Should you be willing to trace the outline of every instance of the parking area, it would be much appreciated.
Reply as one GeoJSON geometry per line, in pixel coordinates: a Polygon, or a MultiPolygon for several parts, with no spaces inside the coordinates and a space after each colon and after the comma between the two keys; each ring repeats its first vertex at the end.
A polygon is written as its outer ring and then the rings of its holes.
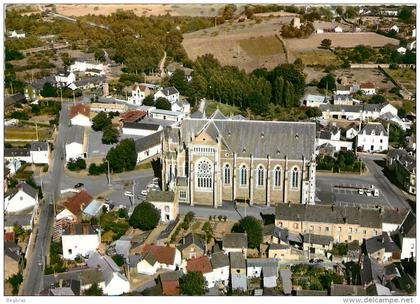
{"type": "Polygon", "coordinates": [[[102,132],[100,131],[96,132],[94,131],[90,128],[88,128],[88,136],[87,153],[87,157],[90,159],[94,158],[105,157],[107,153],[111,148],[115,146],[115,144],[111,145],[106,145],[102,143],[102,132]]]}

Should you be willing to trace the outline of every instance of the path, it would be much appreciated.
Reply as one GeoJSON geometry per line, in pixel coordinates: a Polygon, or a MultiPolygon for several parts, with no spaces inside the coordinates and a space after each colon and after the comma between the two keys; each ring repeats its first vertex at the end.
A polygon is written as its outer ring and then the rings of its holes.
{"type": "Polygon", "coordinates": [[[163,78],[165,77],[165,73],[164,68],[167,55],[166,51],[164,51],[164,55],[159,64],[160,73],[160,77],[163,78]]]}

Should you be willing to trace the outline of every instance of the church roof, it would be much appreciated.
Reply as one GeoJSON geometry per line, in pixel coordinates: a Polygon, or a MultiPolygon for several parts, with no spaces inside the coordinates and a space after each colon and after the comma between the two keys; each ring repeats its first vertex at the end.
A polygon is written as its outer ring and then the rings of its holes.
{"type": "Polygon", "coordinates": [[[276,158],[282,158],[286,156],[290,159],[298,160],[303,158],[310,159],[314,152],[316,127],[315,123],[307,122],[285,122],[263,121],[216,119],[185,119],[181,128],[181,141],[187,144],[197,135],[204,131],[214,139],[221,137],[228,148],[240,157],[247,157],[251,154],[257,158],[265,158],[269,155],[276,158]]]}

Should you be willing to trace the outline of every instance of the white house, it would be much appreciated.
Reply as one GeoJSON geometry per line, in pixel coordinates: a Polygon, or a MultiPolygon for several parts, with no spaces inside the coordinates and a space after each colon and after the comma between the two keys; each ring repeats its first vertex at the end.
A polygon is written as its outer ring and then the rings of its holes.
{"type": "Polygon", "coordinates": [[[312,254],[321,255],[325,255],[328,250],[332,250],[333,246],[334,238],[330,236],[321,235],[306,233],[308,234],[304,234],[303,239],[303,248],[304,252],[308,254],[309,257],[311,253],[312,254]]]}
{"type": "Polygon", "coordinates": [[[71,84],[76,81],[76,77],[74,73],[72,72],[59,72],[58,74],[54,76],[56,82],[62,86],[67,86],[71,84]]]}
{"type": "Polygon", "coordinates": [[[146,257],[151,251],[152,255],[149,256],[150,262],[142,263],[143,259],[138,262],[137,267],[137,273],[144,273],[149,272],[156,268],[156,269],[162,269],[175,270],[181,266],[181,252],[177,249],[172,247],[166,246],[162,246],[146,244],[141,248],[141,256],[146,257]],[[157,266],[153,261],[153,259],[156,260],[157,266]]]}
{"type": "Polygon", "coordinates": [[[90,107],[83,104],[76,104],[70,108],[69,115],[71,125],[76,126],[91,127],[92,123],[90,119],[90,107]]]}
{"type": "Polygon", "coordinates": [[[219,282],[227,286],[229,282],[230,270],[230,262],[228,257],[229,256],[222,252],[216,252],[218,253],[213,253],[210,260],[213,271],[213,275],[215,283],[219,282]]]}
{"type": "Polygon", "coordinates": [[[25,38],[26,36],[25,32],[21,30],[13,30],[8,33],[8,37],[10,38],[14,38],[18,39],[25,38]]]}
{"type": "Polygon", "coordinates": [[[128,103],[135,105],[142,105],[144,99],[151,94],[151,90],[146,85],[142,84],[135,84],[131,89],[131,97],[128,98],[128,103]]]}
{"type": "Polygon", "coordinates": [[[255,278],[260,278],[262,275],[263,268],[268,266],[272,266],[277,267],[278,263],[277,259],[273,258],[249,258],[246,260],[247,268],[247,277],[248,279],[255,278]]]}
{"type": "Polygon", "coordinates": [[[152,109],[151,111],[150,109],[149,116],[152,118],[156,119],[160,119],[170,121],[179,122],[183,120],[185,116],[186,115],[182,112],[177,112],[165,110],[157,109],[152,109]]]}
{"type": "Polygon", "coordinates": [[[404,221],[399,229],[400,235],[399,233],[401,248],[401,259],[405,259],[412,258],[416,259],[416,216],[410,211],[404,220],[404,221]]]}
{"type": "Polygon", "coordinates": [[[407,48],[411,51],[412,51],[416,49],[416,41],[411,41],[413,42],[408,43],[407,48]]]}
{"type": "Polygon", "coordinates": [[[353,105],[353,100],[351,95],[347,94],[348,95],[343,95],[333,94],[333,104],[336,105],[353,105]]]}
{"type": "Polygon", "coordinates": [[[338,33],[342,33],[343,31],[343,30],[340,26],[336,26],[334,29],[334,32],[338,33]]]}
{"type": "Polygon", "coordinates": [[[307,94],[301,100],[303,106],[310,107],[319,107],[320,105],[324,105],[328,103],[326,96],[323,95],[307,94]]]}
{"type": "Polygon", "coordinates": [[[334,94],[339,95],[350,95],[351,93],[351,86],[339,85],[337,85],[336,90],[335,89],[334,94]]]}
{"type": "Polygon", "coordinates": [[[156,259],[156,258],[151,250],[144,255],[144,257],[138,262],[137,267],[137,272],[140,274],[153,275],[159,270],[160,266],[159,262],[156,259]]]}
{"type": "Polygon", "coordinates": [[[65,158],[68,163],[71,160],[75,160],[79,158],[85,158],[86,154],[85,152],[86,150],[85,136],[84,131],[85,133],[84,127],[80,126],[72,126],[66,129],[67,134],[65,148],[65,158]]]}
{"type": "Polygon", "coordinates": [[[200,272],[204,275],[205,283],[207,288],[211,288],[215,286],[215,279],[212,266],[211,267],[210,259],[206,256],[202,256],[200,257],[187,260],[183,263],[183,269],[184,273],[191,272],[200,272]]]}
{"type": "Polygon", "coordinates": [[[179,101],[180,95],[179,91],[174,87],[166,87],[168,88],[163,88],[154,94],[154,101],[158,100],[157,99],[162,97],[165,98],[172,104],[179,101]]]}
{"type": "Polygon", "coordinates": [[[399,27],[396,25],[392,25],[394,26],[390,27],[390,31],[396,31],[394,32],[399,33],[399,27]]]}
{"type": "Polygon", "coordinates": [[[374,104],[352,105],[332,105],[328,104],[319,106],[322,112],[323,119],[328,120],[332,119],[357,120],[373,120],[377,119],[382,115],[388,112],[392,113],[393,115],[397,115],[398,111],[395,107],[387,103],[382,104],[374,104]]]}
{"type": "Polygon", "coordinates": [[[7,213],[20,213],[33,210],[38,204],[38,190],[25,183],[19,184],[13,189],[9,192],[5,194],[4,203],[4,211],[7,213]]]}
{"type": "Polygon", "coordinates": [[[416,28],[413,28],[412,33],[412,35],[411,35],[414,39],[416,36],[416,28]]]}
{"type": "Polygon", "coordinates": [[[170,222],[175,220],[179,212],[178,208],[178,204],[175,198],[174,192],[170,191],[150,191],[147,195],[146,200],[153,205],[160,211],[161,218],[161,222],[166,223],[170,222]]]}
{"type": "Polygon", "coordinates": [[[171,111],[176,112],[181,112],[187,115],[190,114],[190,104],[187,102],[178,101],[178,102],[173,103],[171,106],[171,111]]]}
{"type": "Polygon", "coordinates": [[[359,128],[355,128],[357,127],[353,124],[346,129],[345,134],[346,139],[352,140],[353,139],[356,137],[359,131],[359,128]]]}
{"type": "Polygon", "coordinates": [[[74,63],[69,67],[69,71],[72,72],[83,72],[87,74],[94,75],[105,75],[106,73],[106,66],[99,62],[90,62],[83,59],[76,59],[74,63]]]}
{"type": "Polygon", "coordinates": [[[32,158],[30,154],[30,149],[24,148],[4,148],[4,160],[7,161],[12,162],[17,161],[21,161],[25,162],[30,163],[32,162],[32,158]]]}
{"type": "Polygon", "coordinates": [[[10,177],[14,176],[16,173],[20,168],[22,164],[20,160],[18,159],[15,159],[11,160],[6,160],[5,163],[5,169],[6,167],[9,171],[9,173],[10,177]]]}
{"type": "Polygon", "coordinates": [[[321,28],[317,28],[316,30],[316,34],[320,34],[324,33],[324,30],[321,28]]]}
{"type": "Polygon", "coordinates": [[[112,296],[113,295],[119,295],[130,292],[130,283],[126,277],[122,274],[121,270],[115,263],[112,258],[106,255],[102,256],[98,252],[94,252],[89,255],[87,262],[88,267],[92,268],[96,268],[100,270],[103,274],[105,281],[103,290],[104,294],[112,296]]]}
{"type": "Polygon", "coordinates": [[[47,164],[49,163],[50,151],[50,147],[48,143],[49,142],[31,142],[30,152],[32,163],[37,164],[47,164]]]}
{"type": "Polygon", "coordinates": [[[135,140],[135,144],[137,155],[137,163],[139,163],[147,159],[155,156],[161,153],[162,149],[161,138],[162,140],[162,132],[157,132],[142,138],[135,140]]]}
{"type": "Polygon", "coordinates": [[[95,252],[98,248],[101,242],[101,238],[100,233],[95,231],[90,224],[74,224],[69,227],[63,232],[62,237],[62,246],[63,258],[67,260],[74,260],[77,256],[88,257],[91,252],[95,252]]]}
{"type": "Polygon", "coordinates": [[[399,47],[397,50],[397,52],[403,55],[406,53],[407,49],[404,47],[399,47]]]}
{"type": "Polygon", "coordinates": [[[122,133],[126,135],[145,136],[147,136],[162,130],[163,129],[161,125],[157,124],[147,123],[138,123],[124,122],[122,128],[122,133]]]}
{"type": "Polygon", "coordinates": [[[364,152],[382,152],[388,150],[388,133],[385,129],[381,123],[369,122],[361,131],[357,136],[357,148],[364,152]]]}
{"type": "Polygon", "coordinates": [[[372,96],[376,94],[376,88],[374,84],[370,82],[365,82],[367,83],[361,83],[360,86],[360,90],[363,94],[368,96],[372,96]]]}
{"type": "Polygon", "coordinates": [[[316,153],[319,153],[319,148],[325,144],[329,144],[333,147],[335,152],[338,152],[342,150],[352,150],[353,146],[353,142],[349,141],[345,141],[341,140],[341,134],[340,129],[334,126],[332,126],[319,131],[319,132],[316,139],[316,153]]]}

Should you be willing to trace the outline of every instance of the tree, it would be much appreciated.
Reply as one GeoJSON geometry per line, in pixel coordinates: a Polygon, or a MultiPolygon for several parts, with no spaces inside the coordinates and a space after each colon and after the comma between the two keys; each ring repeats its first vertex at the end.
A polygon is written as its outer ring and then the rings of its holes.
{"type": "Polygon", "coordinates": [[[136,206],[129,220],[129,224],[134,228],[138,228],[142,230],[151,230],[155,228],[158,224],[160,219],[160,211],[151,204],[145,201],[136,206]]]}
{"type": "Polygon", "coordinates": [[[256,219],[255,217],[251,216],[246,216],[233,226],[232,231],[232,232],[236,232],[241,233],[245,232],[247,233],[248,243],[248,247],[251,248],[258,248],[261,243],[263,239],[263,232],[261,222],[256,219]]]}
{"type": "Polygon", "coordinates": [[[155,105],[157,109],[168,110],[170,111],[171,109],[171,104],[166,98],[162,97],[161,97],[156,100],[155,105]]]}
{"type": "Polygon", "coordinates": [[[122,266],[124,265],[124,257],[122,255],[118,254],[114,255],[113,254],[112,258],[117,265],[121,267],[122,266]]]}
{"type": "Polygon", "coordinates": [[[103,291],[102,288],[99,287],[97,283],[93,283],[89,288],[84,291],[84,295],[87,296],[101,296],[103,295],[103,291]]]}
{"type": "Polygon", "coordinates": [[[118,173],[120,172],[133,170],[135,168],[137,161],[137,154],[134,141],[133,139],[125,139],[120,141],[117,145],[109,150],[107,154],[106,158],[109,162],[110,169],[114,172],[118,173]]]}
{"type": "Polygon", "coordinates": [[[321,42],[321,48],[328,49],[331,47],[332,43],[333,42],[329,39],[323,39],[321,42]]]}
{"type": "Polygon", "coordinates": [[[313,117],[317,117],[322,116],[322,113],[320,109],[318,108],[313,107],[309,107],[305,112],[306,116],[309,118],[313,117]]]}
{"type": "Polygon", "coordinates": [[[92,120],[92,129],[95,131],[100,131],[104,129],[106,127],[111,125],[111,120],[108,116],[104,111],[102,111],[96,115],[92,120]]]}
{"type": "Polygon", "coordinates": [[[103,163],[99,165],[95,164],[96,163],[91,163],[88,169],[89,175],[99,175],[106,172],[106,165],[103,163]]]}
{"type": "Polygon", "coordinates": [[[80,158],[79,158],[75,160],[70,160],[67,164],[67,169],[71,171],[77,171],[86,169],[86,162],[84,159],[80,158]]]}
{"type": "Polygon", "coordinates": [[[371,97],[369,101],[369,104],[381,104],[385,102],[386,100],[384,96],[380,95],[375,95],[371,97]]]}
{"type": "Polygon", "coordinates": [[[43,97],[56,97],[57,95],[57,89],[51,85],[52,84],[48,82],[44,84],[42,89],[40,93],[43,97]]]}
{"type": "Polygon", "coordinates": [[[404,6],[401,10],[399,14],[398,18],[404,22],[409,22],[412,16],[412,9],[406,6],[404,6]]]}
{"type": "Polygon", "coordinates": [[[113,144],[118,142],[119,133],[118,130],[110,125],[107,125],[103,130],[102,143],[105,144],[113,144]]]}
{"type": "Polygon", "coordinates": [[[12,295],[17,295],[19,291],[19,287],[23,281],[23,277],[21,273],[20,272],[16,274],[15,274],[8,279],[8,281],[12,286],[12,295]]]}
{"type": "Polygon", "coordinates": [[[40,106],[35,104],[32,104],[31,107],[31,112],[36,115],[40,114],[41,110],[40,106]]]}
{"type": "Polygon", "coordinates": [[[172,75],[169,82],[170,84],[171,85],[175,87],[179,91],[181,95],[185,95],[187,93],[188,85],[187,80],[186,82],[185,74],[184,70],[180,69],[176,69],[172,75]]]}
{"type": "Polygon", "coordinates": [[[154,106],[155,103],[154,102],[153,96],[151,95],[149,95],[145,97],[142,103],[143,105],[148,106],[154,106]]]}
{"type": "Polygon", "coordinates": [[[318,88],[322,89],[326,89],[331,90],[331,91],[336,89],[336,81],[333,75],[329,74],[325,75],[320,81],[318,85],[318,88]]]}
{"type": "Polygon", "coordinates": [[[283,77],[280,76],[275,79],[273,86],[273,102],[278,105],[282,104],[283,102],[283,95],[284,85],[284,81],[283,77]]]}
{"type": "Polygon", "coordinates": [[[205,282],[203,274],[200,272],[188,272],[187,274],[180,278],[180,285],[181,293],[182,295],[197,296],[201,296],[205,294],[205,282]]]}

